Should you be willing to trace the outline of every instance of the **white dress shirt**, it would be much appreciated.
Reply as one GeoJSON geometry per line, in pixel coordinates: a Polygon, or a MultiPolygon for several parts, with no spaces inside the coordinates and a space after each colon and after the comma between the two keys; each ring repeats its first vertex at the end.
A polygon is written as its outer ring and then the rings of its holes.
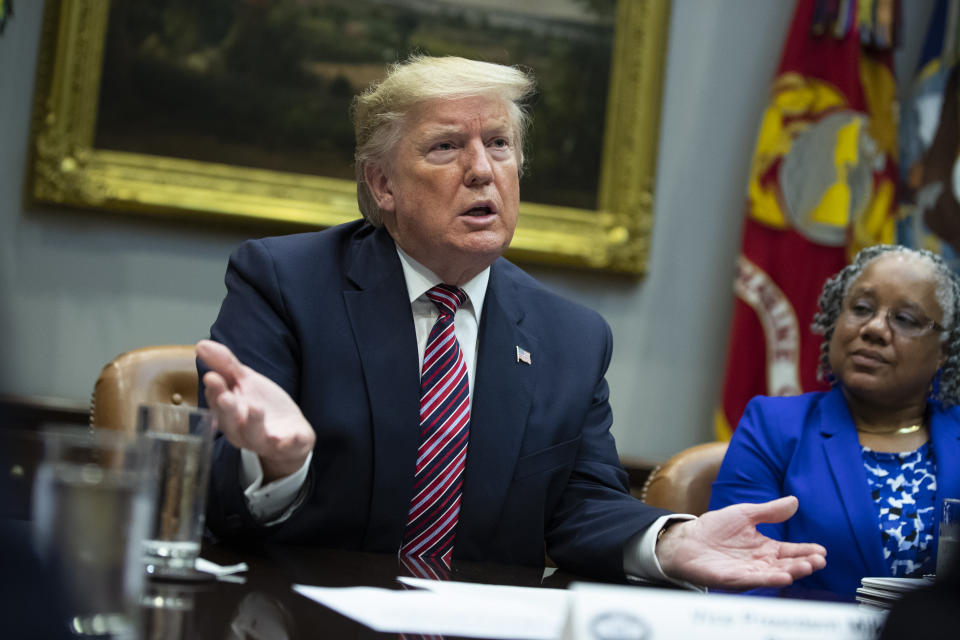
{"type": "MultiPolygon", "coordinates": [[[[257,454],[242,448],[240,478],[251,514],[262,523],[275,523],[286,519],[298,504],[298,495],[305,481],[312,456],[312,452],[301,468],[291,475],[263,485],[263,472],[257,454]]],[[[426,295],[427,291],[442,281],[428,269],[397,247],[409,296],[416,334],[421,373],[426,342],[439,313],[435,305],[426,295]]],[[[454,316],[455,331],[468,371],[470,406],[473,398],[480,317],[489,280],[489,267],[461,287],[468,297],[454,316]]],[[[661,517],[651,525],[631,538],[625,546],[623,563],[626,576],[636,580],[669,581],[679,585],[696,588],[689,584],[673,580],[665,576],[655,555],[655,549],[660,531],[672,522],[693,518],[694,516],[677,514],[661,517]]]]}

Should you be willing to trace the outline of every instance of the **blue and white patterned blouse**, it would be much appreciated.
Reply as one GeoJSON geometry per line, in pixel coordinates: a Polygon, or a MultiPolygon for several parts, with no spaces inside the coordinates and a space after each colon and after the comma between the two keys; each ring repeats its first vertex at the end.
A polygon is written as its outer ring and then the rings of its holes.
{"type": "Polygon", "coordinates": [[[929,441],[915,451],[898,453],[878,452],[862,446],[862,461],[867,472],[868,484],[877,510],[884,557],[891,569],[891,575],[897,577],[918,577],[935,571],[935,560],[933,547],[936,495],[936,465],[932,446],[929,441]]]}

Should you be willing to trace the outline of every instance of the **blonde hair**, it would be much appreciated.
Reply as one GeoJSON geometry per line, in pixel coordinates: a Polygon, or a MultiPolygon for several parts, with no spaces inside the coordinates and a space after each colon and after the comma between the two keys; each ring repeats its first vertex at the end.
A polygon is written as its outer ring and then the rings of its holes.
{"type": "Polygon", "coordinates": [[[534,92],[535,83],[531,74],[519,68],[457,57],[434,57],[415,55],[403,62],[391,65],[385,78],[353,99],[352,112],[356,139],[355,164],[358,205],[365,219],[376,227],[382,225],[382,213],[365,182],[365,167],[371,164],[385,165],[401,137],[406,114],[415,106],[425,101],[437,99],[453,99],[489,95],[503,100],[507,105],[515,140],[521,174],[523,165],[523,142],[530,119],[523,102],[534,92]]]}

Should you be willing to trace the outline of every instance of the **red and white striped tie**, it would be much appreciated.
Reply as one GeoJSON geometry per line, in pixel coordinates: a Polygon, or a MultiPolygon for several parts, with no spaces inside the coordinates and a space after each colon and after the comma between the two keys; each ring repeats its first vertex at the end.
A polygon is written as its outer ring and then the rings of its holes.
{"type": "Polygon", "coordinates": [[[439,558],[449,567],[460,507],[462,483],[469,433],[469,385],[467,369],[454,329],[455,312],[466,299],[466,294],[459,288],[441,284],[429,290],[426,295],[438,307],[439,315],[430,333],[425,350],[421,375],[420,438],[414,481],[414,494],[411,501],[401,554],[406,556],[439,558]]]}

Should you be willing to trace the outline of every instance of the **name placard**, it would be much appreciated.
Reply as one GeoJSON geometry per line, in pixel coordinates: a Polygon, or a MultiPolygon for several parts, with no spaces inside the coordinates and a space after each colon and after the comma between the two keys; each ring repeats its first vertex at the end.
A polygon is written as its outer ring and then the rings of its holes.
{"type": "Polygon", "coordinates": [[[722,594],[708,594],[652,588],[626,587],[577,583],[571,586],[572,593],[570,614],[562,637],[566,640],[662,640],[676,638],[710,638],[714,640],[820,640],[827,637],[833,640],[873,640],[878,637],[885,619],[885,613],[853,604],[794,600],[722,594]]]}

